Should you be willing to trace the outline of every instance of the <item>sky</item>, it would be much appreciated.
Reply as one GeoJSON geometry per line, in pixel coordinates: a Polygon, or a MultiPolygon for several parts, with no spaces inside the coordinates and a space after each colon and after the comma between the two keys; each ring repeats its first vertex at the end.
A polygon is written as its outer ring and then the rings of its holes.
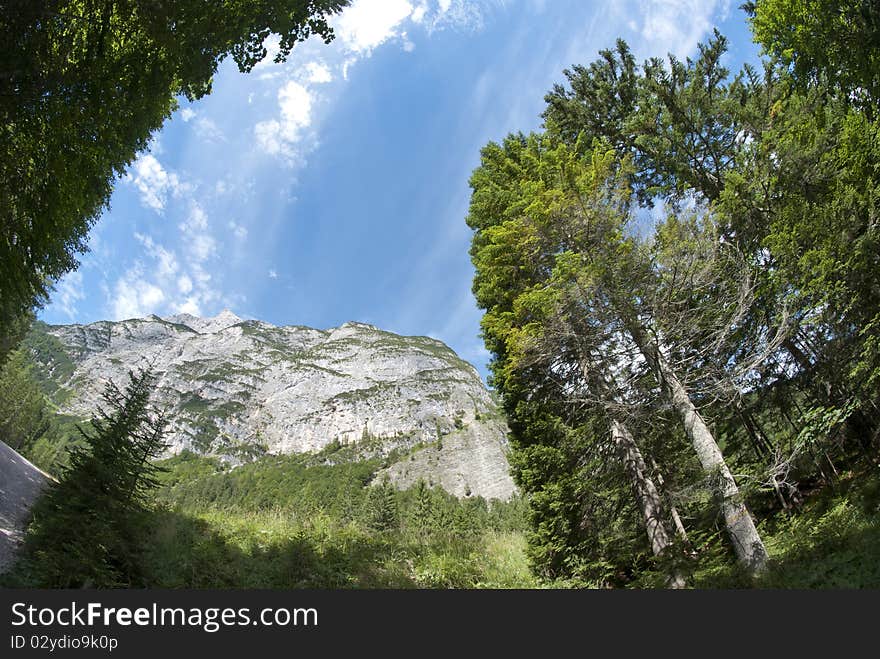
{"type": "Polygon", "coordinates": [[[726,63],[731,70],[758,57],[738,2],[721,0],[356,0],[332,22],[337,37],[329,46],[316,39],[297,45],[285,64],[272,63],[273,38],[266,42],[271,55],[248,74],[241,74],[231,60],[221,64],[210,96],[180,106],[115,186],[110,206],[90,233],[90,248],[79,268],[62,279],[39,318],[53,325],[182,313],[211,317],[223,310],[278,325],[303,325],[326,329],[354,320],[406,335],[427,335],[444,341],[485,376],[489,357],[478,334],[481,315],[471,293],[473,270],[468,254],[471,232],[465,223],[470,193],[468,181],[483,146],[512,132],[540,130],[544,95],[573,64],[587,64],[622,36],[639,59],[672,53],[681,58],[693,55],[715,26],[731,41],[726,63]]]}

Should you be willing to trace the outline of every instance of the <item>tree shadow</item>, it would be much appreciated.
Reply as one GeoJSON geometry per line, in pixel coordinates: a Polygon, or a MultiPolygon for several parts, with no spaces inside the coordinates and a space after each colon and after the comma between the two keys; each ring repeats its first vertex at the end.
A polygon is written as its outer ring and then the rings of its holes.
{"type": "Polygon", "coordinates": [[[141,558],[143,586],[153,588],[222,589],[229,588],[287,589],[412,588],[417,587],[409,576],[389,559],[389,544],[381,539],[362,534],[342,532],[329,538],[294,530],[283,537],[270,536],[264,541],[222,533],[206,520],[170,510],[160,510],[152,514],[145,529],[144,548],[141,558]]]}
{"type": "Polygon", "coordinates": [[[828,588],[841,589],[880,588],[880,519],[877,524],[872,527],[843,529],[837,533],[826,535],[807,545],[790,550],[782,557],[774,561],[768,574],[756,585],[767,588],[787,588],[810,589],[828,588]]]}

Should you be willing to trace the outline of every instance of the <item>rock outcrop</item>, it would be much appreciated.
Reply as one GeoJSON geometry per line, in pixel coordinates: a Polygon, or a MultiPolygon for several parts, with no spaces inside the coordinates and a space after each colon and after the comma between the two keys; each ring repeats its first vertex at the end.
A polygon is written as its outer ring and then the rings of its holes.
{"type": "Polygon", "coordinates": [[[57,405],[64,413],[84,417],[92,416],[108,379],[123,385],[130,370],[151,364],[159,379],[154,401],[170,412],[168,439],[171,453],[186,449],[240,463],[266,453],[293,453],[319,450],[334,442],[346,445],[379,439],[384,452],[413,448],[414,454],[388,470],[392,480],[404,487],[421,476],[456,494],[508,498],[514,490],[506,459],[506,428],[478,372],[443,343],[432,338],[400,336],[366,324],[351,322],[327,331],[297,326],[278,327],[258,320],[244,320],[227,311],[206,320],[186,314],[80,325],[36,325],[28,343],[57,405]],[[431,448],[442,437],[442,451],[431,448]]]}

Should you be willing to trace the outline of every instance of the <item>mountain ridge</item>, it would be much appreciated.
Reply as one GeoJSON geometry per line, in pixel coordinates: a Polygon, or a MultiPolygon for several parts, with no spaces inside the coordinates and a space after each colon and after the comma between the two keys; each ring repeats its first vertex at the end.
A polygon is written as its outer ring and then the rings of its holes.
{"type": "Polygon", "coordinates": [[[243,319],[226,309],[210,319],[184,314],[72,325],[36,324],[28,340],[32,356],[40,367],[45,387],[62,413],[85,418],[93,414],[107,380],[123,383],[128,371],[150,363],[157,375],[156,403],[169,411],[170,454],[188,450],[239,464],[263,455],[322,451],[331,445],[352,446],[365,455],[403,455],[405,459],[383,471],[397,486],[408,487],[421,477],[457,495],[508,499],[515,491],[506,460],[508,428],[476,369],[439,340],[423,336],[405,337],[356,320],[325,330],[294,325],[278,326],[255,319],[243,319]]]}

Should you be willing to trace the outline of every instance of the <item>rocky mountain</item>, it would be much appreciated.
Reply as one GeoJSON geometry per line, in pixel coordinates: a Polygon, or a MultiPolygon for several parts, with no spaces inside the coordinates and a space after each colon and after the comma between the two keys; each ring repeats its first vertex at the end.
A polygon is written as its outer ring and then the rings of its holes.
{"type": "Polygon", "coordinates": [[[365,456],[377,454],[403,456],[385,471],[393,482],[404,488],[422,478],[459,496],[477,495],[506,499],[515,491],[506,460],[506,425],[476,370],[440,341],[426,337],[404,337],[353,321],[328,331],[298,326],[279,327],[224,312],[210,319],[185,314],[82,325],[36,325],[27,342],[49,393],[63,414],[87,418],[93,414],[108,379],[123,385],[130,369],[151,364],[159,377],[155,402],[170,412],[169,449],[173,454],[185,449],[239,463],[265,454],[319,451],[338,446],[354,446],[365,456]]]}

